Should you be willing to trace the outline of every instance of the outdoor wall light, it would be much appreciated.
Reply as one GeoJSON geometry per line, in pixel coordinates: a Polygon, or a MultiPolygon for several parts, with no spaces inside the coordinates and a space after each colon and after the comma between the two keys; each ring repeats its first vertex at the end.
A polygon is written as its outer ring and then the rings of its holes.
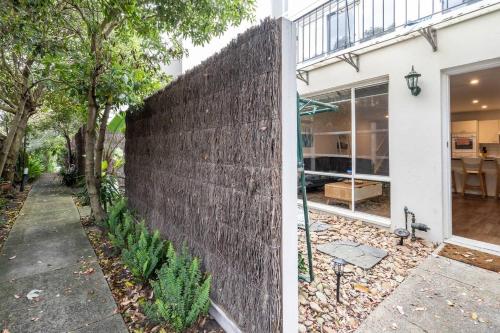
{"type": "Polygon", "coordinates": [[[414,66],[412,66],[412,70],[405,77],[408,87],[410,90],[413,96],[418,96],[421,91],[421,89],[418,85],[418,80],[421,75],[414,70],[414,66]]]}
{"type": "Polygon", "coordinates": [[[343,259],[341,258],[337,258],[332,261],[333,268],[335,273],[337,277],[337,283],[336,298],[338,303],[340,303],[340,279],[344,272],[344,267],[347,262],[343,259]]]}

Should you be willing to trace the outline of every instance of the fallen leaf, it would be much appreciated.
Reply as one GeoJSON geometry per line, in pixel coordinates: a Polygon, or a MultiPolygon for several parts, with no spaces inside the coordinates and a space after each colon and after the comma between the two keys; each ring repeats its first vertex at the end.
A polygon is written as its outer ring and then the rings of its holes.
{"type": "Polygon", "coordinates": [[[392,323],[391,327],[393,330],[397,330],[398,329],[398,325],[396,323],[392,323]]]}
{"type": "Polygon", "coordinates": [[[10,331],[6,328],[2,330],[2,333],[10,333],[10,331]]]}
{"type": "Polygon", "coordinates": [[[41,295],[39,295],[42,291],[43,290],[34,289],[32,290],[28,293],[26,297],[30,300],[32,300],[39,297],[41,295]]]}
{"type": "Polygon", "coordinates": [[[396,305],[396,308],[401,315],[404,315],[405,314],[403,308],[403,307],[398,305],[397,307],[396,305]]]}
{"type": "Polygon", "coordinates": [[[91,274],[95,271],[94,268],[89,268],[82,273],[82,274],[87,275],[91,274]]]}
{"type": "Polygon", "coordinates": [[[366,287],[366,286],[359,284],[354,284],[354,289],[361,292],[367,293],[369,292],[369,288],[366,287]]]}
{"type": "Polygon", "coordinates": [[[454,306],[454,303],[452,301],[448,300],[447,299],[447,304],[450,306],[454,306]]]}
{"type": "Polygon", "coordinates": [[[38,317],[32,317],[31,320],[32,321],[36,322],[37,321],[41,318],[38,317]]]}
{"type": "Polygon", "coordinates": [[[493,262],[493,259],[486,259],[485,262],[489,262],[487,263],[493,262]]]}
{"type": "Polygon", "coordinates": [[[8,259],[8,260],[12,260],[16,258],[16,255],[13,256],[9,258],[8,259]]]}
{"type": "Polygon", "coordinates": [[[471,315],[472,320],[477,320],[478,318],[478,316],[476,312],[472,312],[471,315]]]}
{"type": "Polygon", "coordinates": [[[19,299],[21,296],[17,294],[16,294],[13,296],[17,299],[19,299]]]}
{"type": "Polygon", "coordinates": [[[418,307],[413,310],[415,311],[424,311],[427,309],[424,307],[418,307]]]}

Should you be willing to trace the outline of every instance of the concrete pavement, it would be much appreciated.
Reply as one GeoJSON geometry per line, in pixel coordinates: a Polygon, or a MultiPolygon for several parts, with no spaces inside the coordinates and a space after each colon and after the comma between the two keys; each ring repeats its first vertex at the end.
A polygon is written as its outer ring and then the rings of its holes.
{"type": "Polygon", "coordinates": [[[114,313],[117,307],[98,263],[94,252],[80,223],[78,210],[74,204],[69,190],[59,184],[58,178],[53,175],[44,175],[33,187],[7,239],[0,256],[0,331],[7,329],[12,333],[39,332],[128,332],[120,314],[114,313]],[[30,300],[26,297],[34,290],[39,290],[38,296],[30,300]]]}

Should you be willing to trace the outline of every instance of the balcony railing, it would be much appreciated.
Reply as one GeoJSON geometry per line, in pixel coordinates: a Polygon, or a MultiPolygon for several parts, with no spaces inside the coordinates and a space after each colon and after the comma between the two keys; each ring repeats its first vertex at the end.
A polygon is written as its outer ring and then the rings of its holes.
{"type": "Polygon", "coordinates": [[[301,17],[295,21],[297,34],[297,63],[299,64],[330,53],[335,53],[341,50],[364,42],[432,17],[436,15],[445,13],[481,0],[331,0],[301,17]]]}

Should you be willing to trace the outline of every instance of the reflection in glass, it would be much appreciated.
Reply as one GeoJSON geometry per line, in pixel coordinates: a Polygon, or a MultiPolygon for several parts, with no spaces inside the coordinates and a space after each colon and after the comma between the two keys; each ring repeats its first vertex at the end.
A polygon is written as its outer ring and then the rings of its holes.
{"type": "Polygon", "coordinates": [[[389,176],[389,162],[388,109],[388,84],[384,84],[361,88],[355,90],[356,130],[356,174],[378,175],[389,176]]]}
{"type": "Polygon", "coordinates": [[[345,90],[315,97],[314,99],[323,102],[333,103],[339,107],[338,111],[321,113],[313,116],[301,117],[302,135],[312,133],[314,137],[310,138],[306,137],[308,143],[304,147],[304,161],[306,170],[348,174],[352,173],[351,128],[351,111],[350,90],[345,90]]]}
{"type": "MultiPolygon", "coordinates": [[[[352,195],[351,183],[350,179],[338,177],[334,177],[319,175],[314,175],[306,174],[307,192],[308,201],[314,202],[347,209],[351,209],[352,205],[351,199],[352,195]]],[[[301,198],[300,187],[299,189],[299,197],[301,198]]]]}
{"type": "Polygon", "coordinates": [[[356,180],[354,188],[355,206],[355,211],[383,217],[390,218],[390,183],[386,182],[363,180],[356,180]]]}

